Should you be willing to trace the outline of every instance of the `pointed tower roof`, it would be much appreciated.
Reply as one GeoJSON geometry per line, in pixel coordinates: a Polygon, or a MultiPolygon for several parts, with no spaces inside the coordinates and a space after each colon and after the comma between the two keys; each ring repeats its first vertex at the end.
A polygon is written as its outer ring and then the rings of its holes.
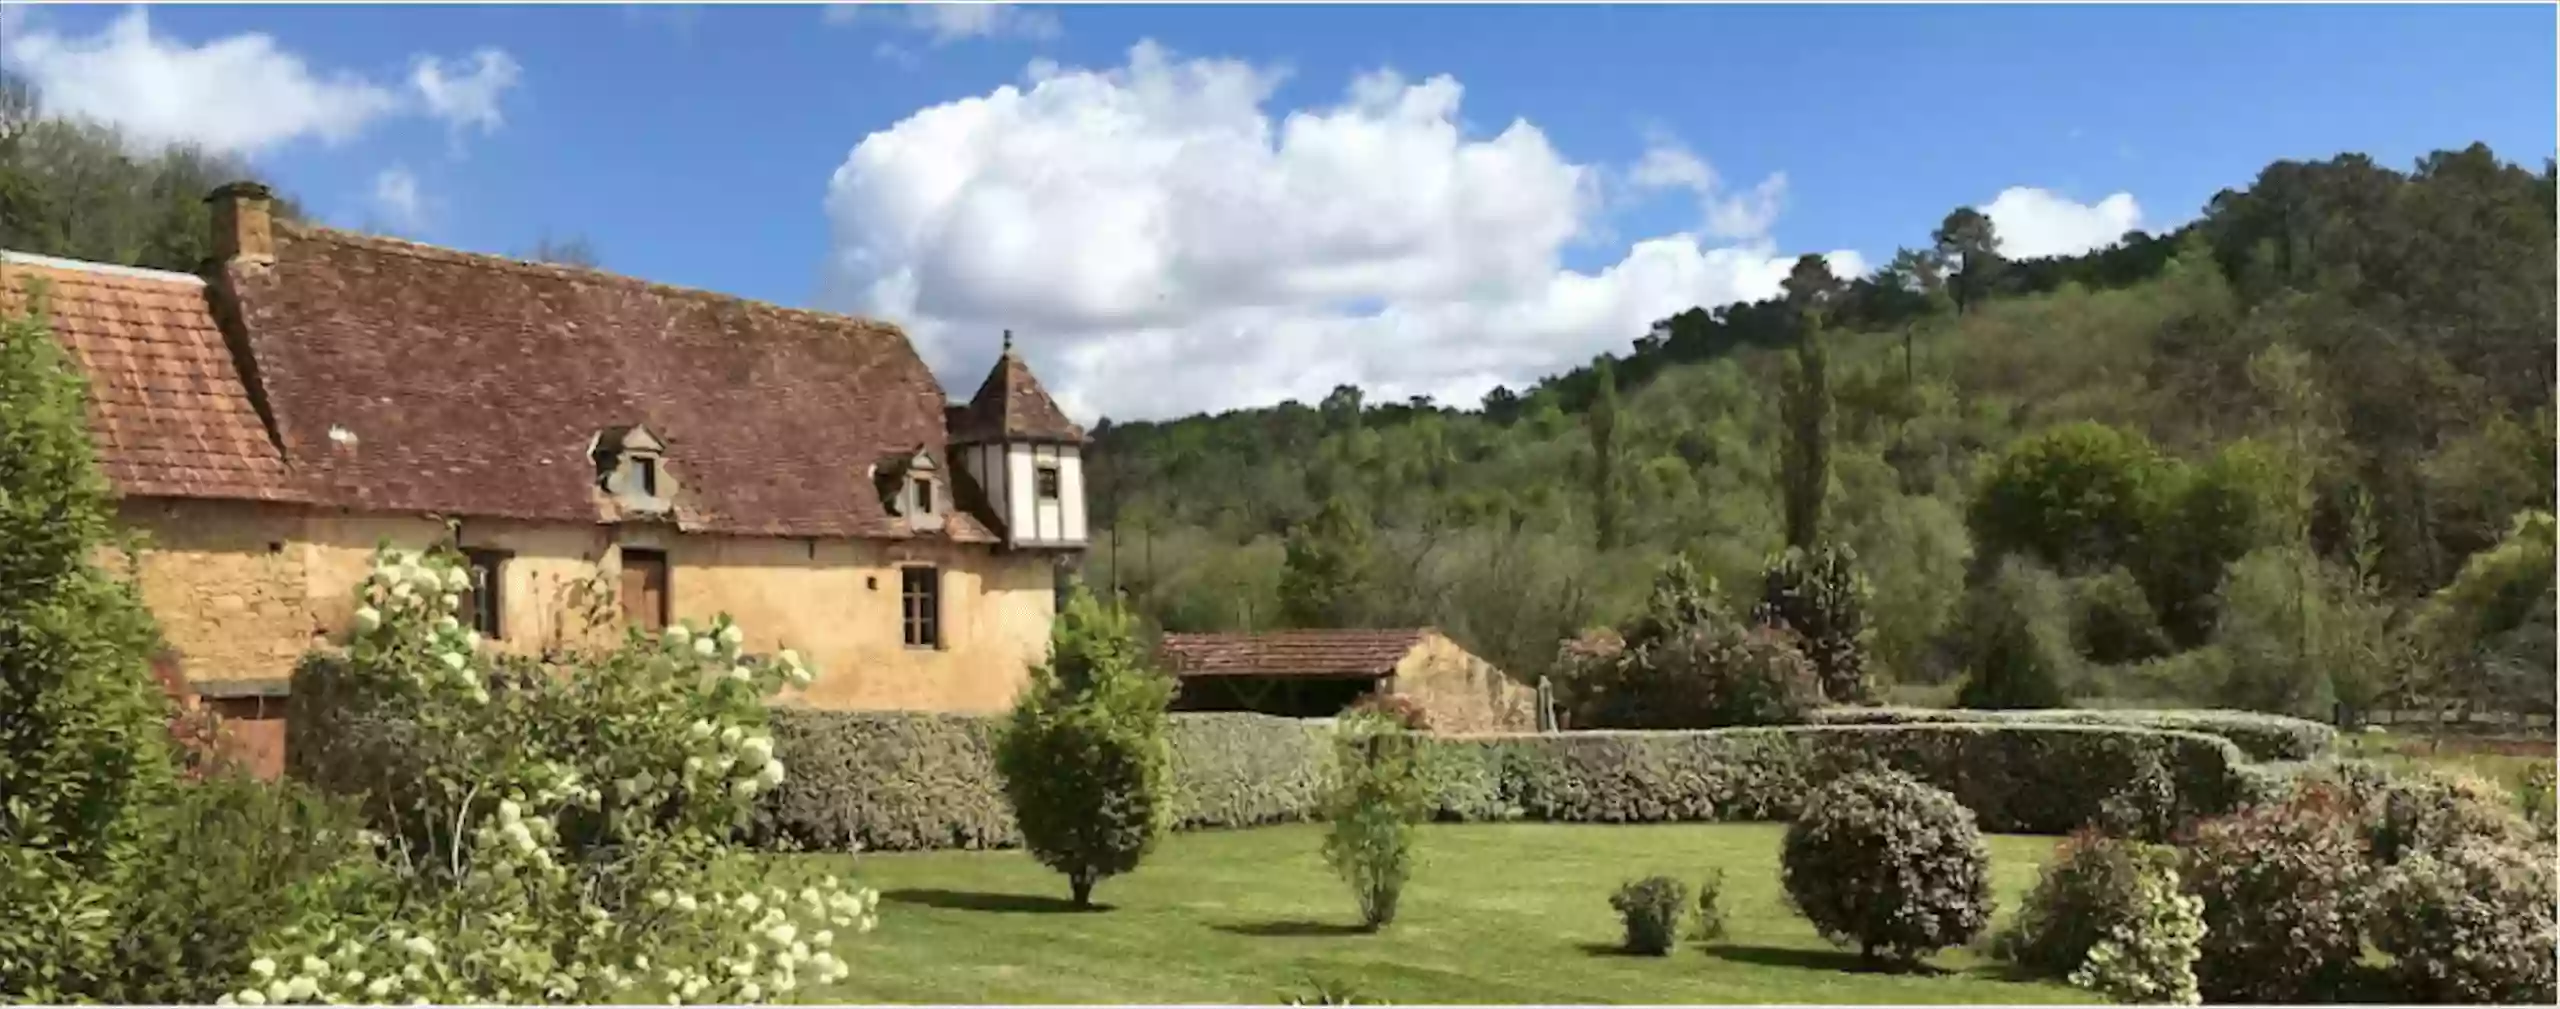
{"type": "Polygon", "coordinates": [[[1014,349],[1011,332],[1007,330],[1000,359],[967,405],[952,408],[947,415],[949,440],[955,444],[1006,441],[1083,443],[1087,439],[1082,429],[1072,422],[1049,396],[1014,349]]]}

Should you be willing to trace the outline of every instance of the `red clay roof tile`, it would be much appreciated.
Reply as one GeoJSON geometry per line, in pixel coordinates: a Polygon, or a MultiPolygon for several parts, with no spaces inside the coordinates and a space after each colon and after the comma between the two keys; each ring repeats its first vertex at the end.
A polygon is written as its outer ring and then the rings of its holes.
{"type": "Polygon", "coordinates": [[[237,372],[200,278],[7,253],[0,256],[0,310],[23,311],[36,298],[53,330],[88,376],[90,421],[103,473],[125,495],[292,501],[303,497],[237,372]]]}
{"type": "Polygon", "coordinates": [[[1385,676],[1432,632],[1429,628],[1379,630],[1297,630],[1246,634],[1236,633],[1165,634],[1161,650],[1179,677],[1229,676],[1328,677],[1385,676]]]}

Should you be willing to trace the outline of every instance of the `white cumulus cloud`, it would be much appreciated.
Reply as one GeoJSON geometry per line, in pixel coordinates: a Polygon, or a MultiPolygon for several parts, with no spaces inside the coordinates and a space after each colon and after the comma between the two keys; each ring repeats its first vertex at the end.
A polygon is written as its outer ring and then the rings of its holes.
{"type": "Polygon", "coordinates": [[[64,35],[17,15],[0,34],[0,61],[34,85],[48,111],[114,125],[141,147],[190,142],[223,153],[253,154],[297,140],[314,139],[333,144],[347,141],[387,117],[421,111],[440,116],[472,115],[486,128],[496,125],[495,96],[514,80],[514,62],[493,50],[482,51],[478,69],[463,78],[434,77],[440,92],[421,90],[417,96],[349,72],[323,72],[264,33],[247,32],[196,44],[154,33],[146,8],[134,7],[91,36],[64,35]],[[488,77],[493,66],[503,70],[500,79],[488,77]]]}
{"type": "Polygon", "coordinates": [[[893,20],[912,30],[928,34],[935,46],[973,38],[1015,37],[1041,39],[1056,37],[1061,31],[1056,15],[1046,10],[1005,3],[970,2],[896,5],[865,3],[834,3],[826,6],[822,17],[831,25],[876,20],[893,20]]]}
{"type": "MultiPolygon", "coordinates": [[[[1338,383],[1357,383],[1376,397],[1430,396],[1470,404],[1497,383],[1518,385],[1626,345],[1654,320],[1687,307],[1775,295],[1791,261],[1749,214],[1775,202],[1782,181],[1719,197],[1744,201],[1719,229],[1744,237],[1718,245],[1699,229],[1643,239],[1597,270],[1567,269],[1561,250],[1603,228],[1598,168],[1568,161],[1533,123],[1514,121],[1487,135],[1462,127],[1460,83],[1444,75],[1414,82],[1384,70],[1354,79],[1336,104],[1275,113],[1266,109],[1279,75],[1238,61],[1182,58],[1141,42],[1121,67],[1100,71],[1034,64],[1024,83],[924,109],[861,140],[831,177],[825,206],[833,236],[830,299],[904,323],[953,388],[973,388],[1007,327],[1065,406],[1081,416],[1150,417],[1320,397],[1338,383]]],[[[1694,190],[1698,174],[1667,157],[1629,172],[1694,190]]],[[[1832,258],[1844,274],[1866,270],[1854,251],[1832,258]]]]}
{"type": "Polygon", "coordinates": [[[477,127],[484,133],[493,132],[504,122],[499,98],[519,81],[521,67],[503,50],[484,48],[475,52],[467,63],[457,60],[454,72],[448,73],[445,62],[433,56],[418,56],[412,65],[411,84],[423,102],[426,112],[457,129],[477,127]]]}
{"type": "Polygon", "coordinates": [[[2132,194],[2121,192],[2105,197],[2094,205],[2081,204],[2052,191],[2031,187],[2010,187],[1981,209],[1992,221],[2004,258],[2021,259],[2080,254],[2115,243],[2127,232],[2141,227],[2141,209],[2132,194]]]}
{"type": "Polygon", "coordinates": [[[395,166],[377,173],[373,191],[373,203],[393,227],[404,230],[415,229],[423,222],[424,208],[416,176],[403,166],[395,166]]]}

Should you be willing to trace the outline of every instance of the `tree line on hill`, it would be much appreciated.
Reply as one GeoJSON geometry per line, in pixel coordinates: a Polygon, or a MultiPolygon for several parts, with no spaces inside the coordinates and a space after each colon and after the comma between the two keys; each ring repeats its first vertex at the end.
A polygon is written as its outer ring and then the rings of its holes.
{"type": "Polygon", "coordinates": [[[1345,385],[1322,400],[1167,421],[1097,424],[1087,461],[1097,542],[1084,572],[1166,630],[1434,624],[1526,679],[1560,671],[1558,642],[1635,617],[1666,559],[1682,556],[1749,605],[1784,548],[1845,548],[1870,589],[1860,641],[1900,696],[1944,700],[1986,661],[1984,640],[2010,640],[2063,698],[2226,705],[2327,716],[2335,705],[2446,704],[2548,712],[2552,661],[2554,165],[2527,170],[2474,143],[2393,171],[2362,155],[2268,165],[2248,187],[2220,192],[2193,223],[2077,256],[2010,260],[1990,219],[1967,207],[1870,276],[1841,279],[1807,256],[1777,298],[1681,312],[1654,324],[1628,351],[1463,409],[1422,401],[1377,404],[1345,385]]]}

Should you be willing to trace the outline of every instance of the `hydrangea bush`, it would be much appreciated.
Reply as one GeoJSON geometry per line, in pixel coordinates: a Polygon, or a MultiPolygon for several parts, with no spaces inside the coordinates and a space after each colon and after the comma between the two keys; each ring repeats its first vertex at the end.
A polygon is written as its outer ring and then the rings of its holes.
{"type": "Polygon", "coordinates": [[[700,630],[679,624],[654,637],[632,631],[620,647],[557,667],[491,655],[457,617],[466,572],[449,554],[383,551],[363,586],[335,698],[369,738],[334,740],[356,769],[391,884],[372,908],[319,915],[281,930],[244,969],[231,1004],[633,1001],[748,1003],[779,999],[850,974],[836,943],[873,926],[877,894],[830,878],[790,887],[769,879],[731,840],[760,797],[787,779],[765,727],[765,700],[814,676],[797,654],[745,655],[743,630],[724,616],[700,630]]]}

